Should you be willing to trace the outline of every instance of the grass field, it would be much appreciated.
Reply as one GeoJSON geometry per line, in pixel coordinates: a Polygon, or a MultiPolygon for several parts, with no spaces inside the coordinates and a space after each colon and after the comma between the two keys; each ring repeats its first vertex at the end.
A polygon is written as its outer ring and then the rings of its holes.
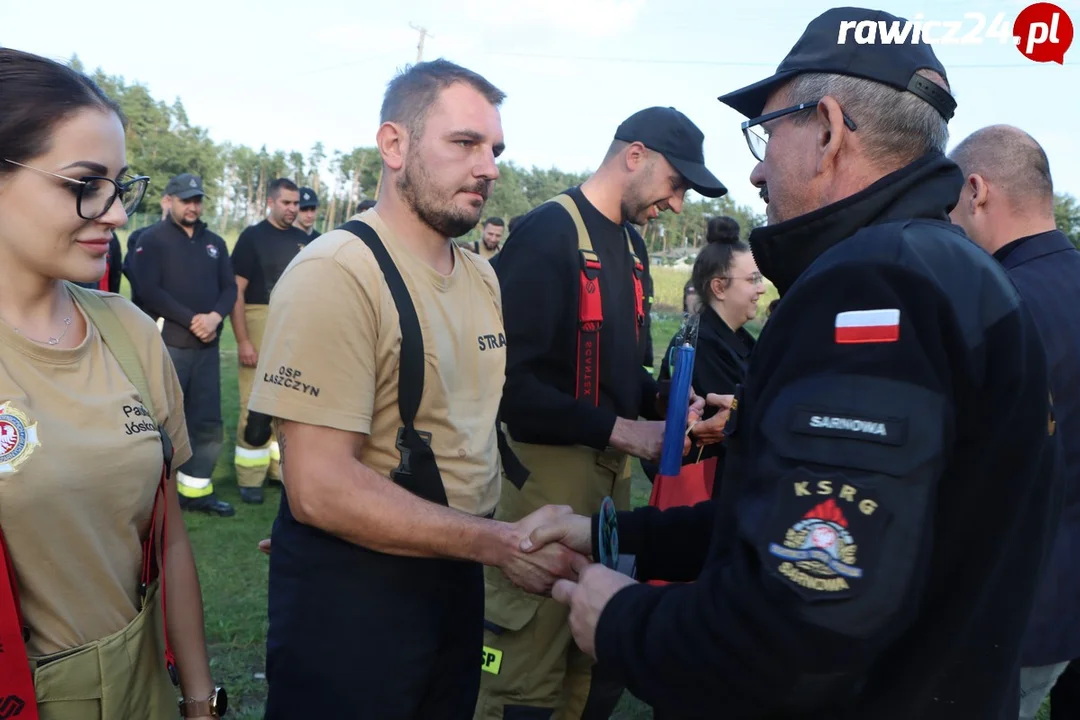
{"type": "MultiPolygon", "coordinates": [[[[230,716],[239,720],[262,719],[266,688],[264,673],[267,608],[268,559],[256,549],[257,542],[268,535],[278,507],[279,488],[271,483],[263,506],[241,504],[231,460],[238,414],[237,359],[235,339],[227,322],[221,341],[221,382],[226,441],[213,477],[217,495],[237,507],[237,515],[231,518],[218,518],[189,513],[185,517],[195,553],[205,606],[206,631],[214,680],[228,688],[230,699],[230,716]]],[[[656,312],[653,321],[654,350],[657,356],[655,367],[659,369],[660,357],[679,324],[679,316],[669,312],[656,312]]],[[[662,305],[681,307],[682,287],[686,274],[658,267],[657,285],[665,287],[662,305]]],[[[653,716],[650,709],[627,693],[612,716],[613,720],[645,720],[653,716]]],[[[635,506],[647,504],[651,486],[635,461],[632,500],[635,506]]],[[[1038,720],[1049,720],[1045,706],[1038,720]]],[[[756,334],[759,323],[755,322],[748,328],[756,334]]],[[[122,292],[130,294],[125,280],[122,292]]]]}

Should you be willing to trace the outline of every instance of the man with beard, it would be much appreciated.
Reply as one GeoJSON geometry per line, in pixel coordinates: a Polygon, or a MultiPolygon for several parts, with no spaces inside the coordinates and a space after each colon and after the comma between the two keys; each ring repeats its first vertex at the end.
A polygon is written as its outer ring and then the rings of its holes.
{"type": "MultiPolygon", "coordinates": [[[[648,507],[617,516],[619,551],[636,553],[640,576],[676,582],[661,588],[638,583],[596,564],[582,569],[579,583],[559,581],[552,594],[569,605],[574,638],[638,696],[669,717],[919,720],[1017,720],[1020,646],[1060,501],[1045,353],[1029,310],[1001,267],[948,220],[965,180],[958,166],[943,154],[956,101],[930,44],[836,42],[854,25],[906,26],[906,20],[878,11],[844,6],[814,18],[773,76],[719,98],[747,118],[742,127],[757,164],[749,177],[768,197],[768,226],[751,232],[750,243],[762,273],[775,283],[782,297],[750,358],[748,373],[729,410],[723,492],[716,501],[662,511],[648,507]]],[[[593,541],[590,518],[568,518],[557,527],[536,532],[531,548],[556,539],[583,550],[593,541]]]]}
{"type": "MultiPolygon", "coordinates": [[[[201,177],[185,173],[172,178],[167,184],[162,204],[166,211],[165,219],[144,231],[135,250],[136,258],[132,266],[141,289],[144,309],[151,317],[163,319],[162,337],[176,370],[184,398],[184,410],[193,453],[191,459],[178,469],[176,482],[182,509],[226,516],[236,513],[231,505],[216,498],[211,478],[223,441],[220,389],[219,335],[224,319],[236,301],[237,289],[226,243],[201,221],[204,192],[201,177]]],[[[131,415],[132,429],[141,427],[143,418],[131,415]]]]}
{"type": "Polygon", "coordinates": [[[268,218],[247,228],[241,233],[233,250],[232,260],[238,293],[231,317],[238,348],[239,369],[238,374],[240,409],[234,456],[235,471],[242,501],[249,504],[262,504],[264,497],[263,487],[267,479],[281,481],[278,443],[272,439],[258,446],[248,443],[245,434],[248,419],[247,406],[253,383],[271,294],[278,279],[298,252],[312,240],[308,234],[293,225],[299,213],[300,193],[297,185],[287,178],[278,178],[270,184],[268,192],[268,218]]]}
{"type": "MultiPolygon", "coordinates": [[[[630,508],[630,457],[653,461],[659,457],[664,429],[656,381],[642,364],[647,341],[648,257],[637,229],[666,209],[679,214],[688,188],[715,199],[727,190],[703,164],[703,133],[676,108],[653,107],[635,113],[619,126],[600,168],[581,185],[536,208],[517,223],[495,266],[502,289],[508,348],[506,382],[501,411],[513,450],[530,472],[526,483],[504,478],[497,518],[512,523],[549,504],[570,506],[577,514],[592,515],[608,495],[620,511],[630,508]]],[[[592,676],[592,659],[574,646],[563,604],[517,589],[498,568],[486,568],[485,656],[499,657],[499,664],[486,662],[476,719],[560,717],[608,717],[623,689],[592,676]]]]}
{"type": "Polygon", "coordinates": [[[284,492],[271,536],[266,718],[471,718],[479,686],[483,608],[483,565],[495,565],[528,591],[546,592],[557,577],[567,576],[575,554],[560,546],[535,559],[520,551],[520,542],[538,525],[553,521],[570,508],[547,508],[514,524],[490,519],[499,498],[501,465],[496,419],[504,380],[506,345],[497,280],[490,265],[453,242],[476,224],[499,171],[495,161],[504,148],[499,107],[505,95],[481,76],[444,60],[415,65],[388,84],[376,139],[383,163],[384,184],[376,205],[304,249],[281,278],[273,295],[250,410],[272,417],[282,452],[284,492]]]}
{"type": "Polygon", "coordinates": [[[502,249],[503,235],[505,228],[505,224],[502,218],[496,217],[489,217],[485,222],[482,228],[481,239],[476,241],[467,247],[472,251],[491,263],[502,249]]]}

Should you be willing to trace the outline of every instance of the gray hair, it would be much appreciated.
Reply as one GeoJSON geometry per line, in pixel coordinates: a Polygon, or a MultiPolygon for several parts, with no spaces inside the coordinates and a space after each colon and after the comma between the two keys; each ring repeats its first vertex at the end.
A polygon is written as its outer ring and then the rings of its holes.
{"type": "MultiPolygon", "coordinates": [[[[795,77],[788,85],[789,103],[796,104],[816,102],[826,96],[833,97],[858,127],[858,132],[867,154],[878,166],[892,168],[901,167],[932,151],[945,152],[949,138],[947,122],[931,105],[914,94],[880,83],[856,77],[834,74],[804,74],[795,77]]],[[[949,91],[948,82],[934,71],[921,70],[917,73],[949,91]]],[[[797,113],[792,121],[803,125],[812,119],[813,113],[797,113]]]]}

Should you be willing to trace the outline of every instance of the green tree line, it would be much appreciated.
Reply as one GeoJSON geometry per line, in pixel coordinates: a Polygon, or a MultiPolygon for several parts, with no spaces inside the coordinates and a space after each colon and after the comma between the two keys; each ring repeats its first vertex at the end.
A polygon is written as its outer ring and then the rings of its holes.
{"type": "MultiPolygon", "coordinates": [[[[259,149],[228,142],[213,143],[205,129],[191,123],[179,98],[171,104],[155,99],[144,84],[107,74],[100,68],[90,74],[121,107],[129,122],[127,140],[128,162],[134,171],[152,178],[140,211],[129,225],[132,229],[154,222],[159,215],[159,202],[168,178],[187,171],[201,176],[208,191],[203,217],[220,234],[235,232],[264,218],[268,184],[278,177],[288,177],[299,185],[311,187],[321,198],[316,228],[324,232],[346,221],[363,200],[376,198],[380,177],[381,160],[375,146],[360,146],[347,151],[325,148],[321,141],[305,152],[259,149]]],[[[689,193],[681,214],[663,213],[642,230],[650,252],[673,255],[703,245],[708,218],[727,214],[738,221],[744,237],[766,221],[759,213],[726,197],[715,200],[689,193]]],[[[510,162],[499,163],[501,175],[485,208],[485,217],[500,217],[507,221],[525,213],[560,192],[583,181],[588,173],[572,173],[553,168],[525,168],[510,162]]],[[[1056,193],[1055,214],[1059,227],[1080,247],[1080,204],[1072,195],[1056,193]]],[[[461,239],[467,243],[479,237],[478,227],[461,239]]],[[[69,62],[78,70],[87,72],[76,55],[69,62]]]]}

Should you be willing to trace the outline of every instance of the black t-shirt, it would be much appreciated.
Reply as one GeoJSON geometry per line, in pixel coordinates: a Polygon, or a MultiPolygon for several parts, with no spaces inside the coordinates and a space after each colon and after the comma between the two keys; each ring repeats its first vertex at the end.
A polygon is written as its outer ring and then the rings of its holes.
{"type": "Polygon", "coordinates": [[[314,238],[294,226],[283,230],[277,228],[266,219],[245,229],[239,237],[232,253],[233,270],[237,276],[245,278],[248,282],[244,295],[245,304],[264,305],[269,304],[270,295],[277,281],[296,254],[314,238]]]}
{"type": "MultiPolygon", "coordinates": [[[[579,208],[601,267],[599,278],[603,317],[599,351],[600,377],[599,408],[586,398],[576,399],[578,320],[580,269],[577,232],[570,216],[562,207],[545,203],[521,219],[503,247],[494,266],[500,281],[507,338],[507,376],[500,416],[517,441],[556,445],[579,444],[601,449],[607,446],[616,418],[636,419],[640,416],[655,417],[656,383],[641,365],[649,327],[641,327],[639,337],[635,337],[635,304],[632,260],[623,226],[613,222],[588,202],[577,187],[567,191],[579,208]]],[[[636,231],[628,225],[633,240],[638,240],[636,231]]]]}

